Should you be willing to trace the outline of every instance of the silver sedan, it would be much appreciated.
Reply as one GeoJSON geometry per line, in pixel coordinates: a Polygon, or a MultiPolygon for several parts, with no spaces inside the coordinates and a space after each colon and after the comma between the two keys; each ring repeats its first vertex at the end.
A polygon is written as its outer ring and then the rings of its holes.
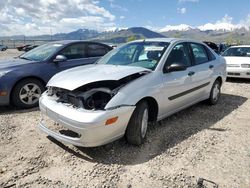
{"type": "Polygon", "coordinates": [[[226,78],[226,64],[224,58],[219,56],[204,44],[197,41],[181,39],[160,38],[162,39],[149,39],[130,42],[111,51],[95,64],[70,69],[57,74],[47,83],[47,90],[40,99],[40,106],[42,117],[39,126],[42,131],[60,141],[79,146],[90,147],[102,145],[125,136],[128,142],[132,144],[139,145],[143,143],[145,139],[149,122],[156,122],[176,112],[201,101],[206,100],[209,104],[213,105],[217,103],[220,97],[221,87],[226,78]]]}

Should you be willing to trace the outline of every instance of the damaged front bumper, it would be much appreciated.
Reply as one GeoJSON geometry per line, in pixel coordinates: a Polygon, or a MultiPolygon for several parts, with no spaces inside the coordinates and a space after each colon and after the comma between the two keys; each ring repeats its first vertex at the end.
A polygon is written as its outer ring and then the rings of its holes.
{"type": "MultiPolygon", "coordinates": [[[[100,146],[113,141],[123,136],[125,133],[128,122],[136,106],[123,106],[110,110],[100,110],[96,111],[86,110],[79,108],[77,109],[71,106],[64,103],[60,103],[56,102],[55,98],[45,95],[43,95],[40,99],[39,103],[41,112],[41,120],[39,124],[39,128],[44,132],[54,138],[60,141],[77,146],[90,147],[100,146]],[[57,123],[65,129],[74,132],[79,136],[72,136],[66,135],[48,128],[46,119],[52,120],[57,123]],[[117,121],[109,125],[105,125],[108,119],[118,117],[117,121]]],[[[57,126],[57,124],[54,125],[57,126]]]]}

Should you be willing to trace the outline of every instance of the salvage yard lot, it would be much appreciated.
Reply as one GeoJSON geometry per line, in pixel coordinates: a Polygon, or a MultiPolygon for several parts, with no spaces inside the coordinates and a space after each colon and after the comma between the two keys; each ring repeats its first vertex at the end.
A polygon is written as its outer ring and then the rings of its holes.
{"type": "MultiPolygon", "coordinates": [[[[140,147],[135,147],[127,144],[124,138],[104,146],[93,148],[81,148],[63,144],[41,133],[37,126],[40,118],[39,109],[21,110],[10,107],[0,107],[0,187],[10,186],[17,187],[154,187],[194,187],[198,178],[201,177],[215,182],[221,187],[249,187],[250,181],[250,80],[229,79],[223,87],[221,99],[216,106],[209,106],[204,103],[200,103],[178,113],[150,127],[146,142],[140,147]]],[[[8,50],[0,53],[0,59],[17,56],[20,52],[13,50],[8,50]]]]}

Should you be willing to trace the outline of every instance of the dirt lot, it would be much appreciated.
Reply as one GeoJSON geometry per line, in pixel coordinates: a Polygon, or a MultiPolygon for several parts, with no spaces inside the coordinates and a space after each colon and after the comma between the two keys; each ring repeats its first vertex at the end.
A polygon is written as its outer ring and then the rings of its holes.
{"type": "MultiPolygon", "coordinates": [[[[197,104],[170,117],[151,127],[145,144],[139,148],[128,145],[124,139],[119,140],[105,146],[94,148],[81,148],[63,144],[47,137],[38,130],[37,126],[39,118],[39,109],[25,110],[19,110],[9,107],[0,107],[0,187],[126,187],[195,187],[197,179],[201,177],[214,181],[221,187],[250,187],[250,81],[234,79],[225,83],[219,104],[215,106],[208,106],[203,103],[197,104]]],[[[0,59],[17,54],[13,49],[6,52],[0,52],[0,59]]]]}

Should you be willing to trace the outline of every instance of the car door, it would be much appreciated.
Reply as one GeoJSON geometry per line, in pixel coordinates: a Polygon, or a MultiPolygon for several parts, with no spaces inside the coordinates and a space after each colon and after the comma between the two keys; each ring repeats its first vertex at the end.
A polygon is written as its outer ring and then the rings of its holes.
{"type": "Polygon", "coordinates": [[[202,99],[203,98],[207,96],[207,93],[209,85],[212,79],[213,70],[215,65],[215,59],[212,54],[210,54],[206,46],[202,44],[198,43],[189,43],[189,49],[191,53],[192,60],[194,65],[193,68],[194,73],[191,77],[192,81],[194,84],[194,89],[193,94],[196,100],[202,99]]]}
{"type": "Polygon", "coordinates": [[[170,53],[164,66],[165,67],[169,66],[174,63],[181,63],[186,66],[186,70],[172,72],[162,73],[163,83],[163,88],[162,93],[163,97],[163,101],[161,104],[160,114],[159,115],[163,117],[173,113],[179,110],[189,104],[190,104],[192,96],[192,89],[194,88],[194,84],[192,81],[192,77],[194,70],[191,62],[190,53],[189,54],[187,43],[179,43],[173,47],[170,53]]]}
{"type": "Polygon", "coordinates": [[[90,64],[95,62],[98,58],[94,57],[95,58],[89,58],[87,54],[87,43],[76,43],[66,47],[59,52],[58,55],[62,55],[66,57],[67,59],[64,61],[55,62],[54,64],[56,68],[57,73],[58,72],[71,68],[82,65],[90,64]]]}

